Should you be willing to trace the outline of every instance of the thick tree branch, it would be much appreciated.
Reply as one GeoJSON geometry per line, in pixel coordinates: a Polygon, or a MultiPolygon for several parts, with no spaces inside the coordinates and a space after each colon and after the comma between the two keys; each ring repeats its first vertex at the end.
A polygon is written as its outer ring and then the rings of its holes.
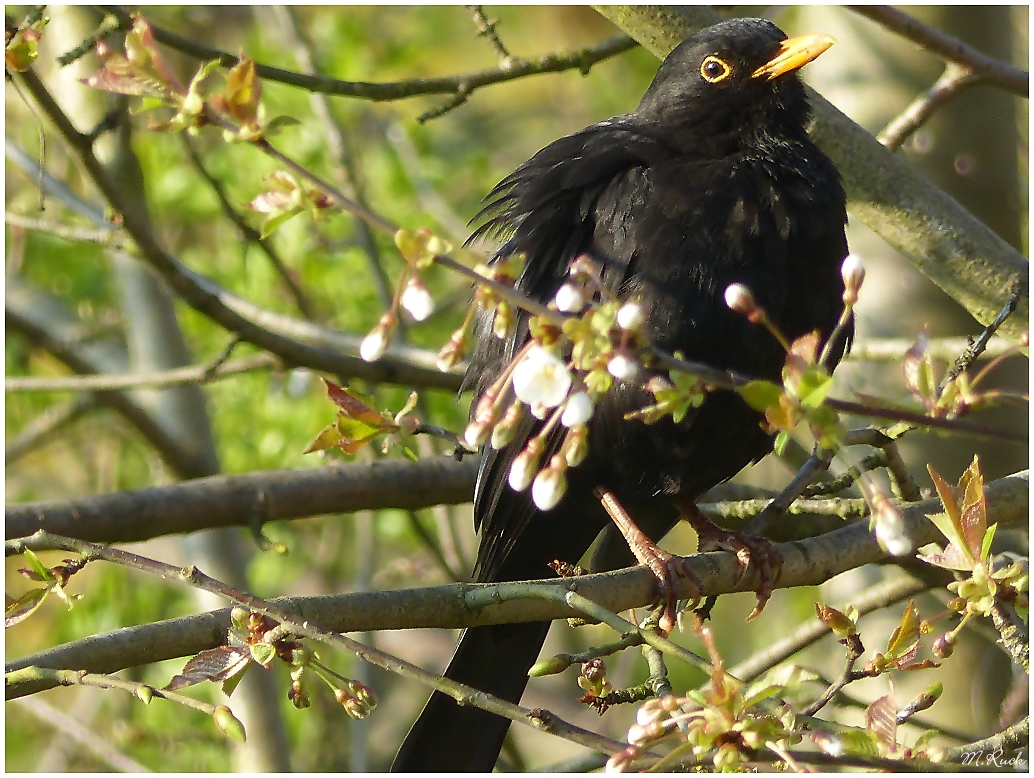
{"type": "MultiPolygon", "coordinates": [[[[950,197],[909,166],[907,160],[896,156],[812,89],[808,89],[815,116],[813,140],[833,159],[846,183],[849,211],[905,256],[923,273],[985,325],[994,319],[1018,283],[1026,290],[1029,276],[1028,260],[950,197]]],[[[599,12],[630,34],[658,57],[663,57],[691,33],[722,19],[709,7],[640,6],[598,6],[599,12]]],[[[1029,327],[1029,295],[1025,292],[1014,316],[1004,323],[999,333],[1015,343],[1029,327]]]]}
{"type": "Polygon", "coordinates": [[[66,500],[8,505],[5,510],[6,538],[22,537],[43,529],[54,534],[105,543],[134,542],[168,534],[180,534],[213,527],[233,526],[258,527],[269,521],[382,508],[420,509],[440,504],[462,504],[471,500],[477,468],[477,461],[458,462],[445,456],[411,462],[404,460],[381,460],[367,464],[347,463],[309,469],[265,471],[229,476],[214,476],[163,486],[66,500]]]}
{"type": "MultiPolygon", "coordinates": [[[[640,567],[609,573],[520,584],[530,596],[503,600],[495,594],[505,588],[511,592],[516,584],[465,584],[320,597],[277,599],[274,603],[327,630],[350,632],[424,627],[457,628],[487,624],[550,620],[578,616],[578,612],[534,593],[540,588],[570,590],[575,586],[579,594],[612,612],[646,606],[656,600],[656,579],[648,569],[640,567]],[[473,612],[467,602],[490,603],[473,612]]],[[[222,644],[229,625],[229,608],[201,615],[127,628],[73,642],[8,663],[7,672],[31,665],[109,673],[127,667],[189,655],[222,644]]],[[[820,584],[847,570],[888,559],[865,524],[857,524],[814,538],[776,546],[785,563],[775,587],[779,588],[820,584]]],[[[703,585],[703,595],[755,590],[758,585],[753,568],[744,576],[734,553],[715,552],[689,557],[686,564],[703,585]]],[[[1029,473],[1025,471],[985,485],[989,524],[1027,520],[1029,505],[1029,473]]],[[[904,508],[905,523],[915,546],[945,540],[925,515],[942,510],[939,500],[927,500],[904,508]]],[[[39,684],[6,685],[7,699],[43,690],[39,684]]],[[[691,596],[694,584],[684,579],[678,595],[691,596]]],[[[7,552],[17,551],[25,541],[7,541],[7,552]]]]}

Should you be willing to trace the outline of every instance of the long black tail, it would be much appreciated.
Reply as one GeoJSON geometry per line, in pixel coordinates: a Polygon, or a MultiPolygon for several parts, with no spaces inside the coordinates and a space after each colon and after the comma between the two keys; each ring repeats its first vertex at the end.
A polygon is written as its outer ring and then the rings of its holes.
{"type": "MultiPolygon", "coordinates": [[[[492,772],[510,722],[504,718],[470,706],[461,707],[449,696],[436,691],[427,703],[400,749],[391,767],[392,772],[492,772]]],[[[477,627],[466,630],[445,673],[446,677],[515,703],[519,701],[528,682],[527,672],[535,662],[550,626],[548,622],[477,627]]]]}

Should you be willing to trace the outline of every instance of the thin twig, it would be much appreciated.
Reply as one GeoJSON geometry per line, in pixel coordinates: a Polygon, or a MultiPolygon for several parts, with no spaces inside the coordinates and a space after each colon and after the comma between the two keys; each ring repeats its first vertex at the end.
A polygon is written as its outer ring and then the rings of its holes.
{"type": "Polygon", "coordinates": [[[205,180],[215,194],[223,213],[236,227],[246,242],[257,245],[264,253],[289,290],[299,310],[306,319],[314,319],[314,309],[312,304],[291,271],[284,263],[271,239],[267,237],[263,237],[259,231],[246,222],[244,218],[230,203],[223,186],[205,167],[194,144],[186,133],[182,133],[183,144],[192,163],[197,171],[205,180]]]}
{"type": "Polygon", "coordinates": [[[999,752],[1008,752],[1029,746],[1029,715],[1020,722],[993,736],[951,749],[945,752],[944,759],[949,762],[957,762],[972,759],[973,754],[989,755],[999,752]]]}
{"type": "MultiPolygon", "coordinates": [[[[899,362],[904,358],[905,354],[914,344],[914,339],[900,338],[870,338],[853,343],[850,351],[844,360],[883,362],[881,361],[899,362]]],[[[973,337],[942,337],[928,339],[927,352],[934,360],[954,361],[959,354],[973,345],[973,337]]],[[[978,358],[996,357],[1011,348],[1011,344],[1006,339],[997,336],[990,337],[983,352],[978,358]]]]}
{"type": "Polygon", "coordinates": [[[848,6],[851,10],[912,41],[940,57],[970,69],[983,80],[1021,97],[1029,97],[1029,73],[990,57],[956,38],[890,6],[848,6]]]}
{"type": "Polygon", "coordinates": [[[131,389],[174,386],[192,384],[205,384],[248,372],[282,369],[282,363],[276,356],[269,354],[257,354],[215,365],[199,365],[141,374],[60,376],[56,377],[6,377],[4,387],[6,393],[82,391],[110,391],[131,389]]]}
{"type": "Polygon", "coordinates": [[[125,236],[118,231],[106,230],[97,230],[40,219],[29,218],[22,215],[5,211],[4,219],[7,224],[24,228],[48,233],[69,241],[78,242],[88,242],[118,249],[124,248],[122,241],[125,236]]]}
{"type": "MultiPolygon", "coordinates": [[[[1022,295],[1027,292],[1027,283],[1018,283],[1006,303],[995,318],[956,360],[952,367],[946,374],[939,388],[942,392],[950,381],[954,380],[966,370],[982,355],[988,352],[988,345],[997,330],[1015,310],[1022,295]]],[[[1006,350],[1002,350],[997,356],[1003,356],[1006,350]]]]}
{"type": "Polygon", "coordinates": [[[896,150],[915,132],[927,122],[935,112],[970,87],[980,82],[980,78],[970,70],[953,63],[949,62],[941,76],[929,89],[917,96],[909,106],[883,129],[877,137],[878,141],[891,150],[896,150]]]}
{"type": "Polygon", "coordinates": [[[52,405],[44,412],[32,420],[15,436],[5,442],[5,464],[9,466],[22,457],[45,443],[56,433],[84,415],[103,405],[101,398],[95,392],[79,395],[65,402],[52,405]]]}
{"type": "Polygon", "coordinates": [[[471,11],[475,23],[478,28],[478,35],[487,39],[499,55],[501,68],[508,69],[521,62],[519,58],[513,56],[503,43],[496,30],[497,20],[490,20],[486,15],[482,5],[472,5],[466,7],[471,11]]]}
{"type": "MultiPolygon", "coordinates": [[[[522,61],[507,69],[502,67],[454,76],[431,78],[420,78],[386,83],[349,82],[324,76],[307,75],[256,63],[256,75],[263,79],[329,95],[354,97],[377,101],[391,101],[424,95],[468,93],[484,86],[510,81],[537,74],[556,73],[576,69],[584,74],[599,62],[636,47],[637,43],[629,36],[622,34],[608,39],[598,44],[571,52],[549,54],[527,61],[522,61]]],[[[218,59],[224,67],[231,68],[240,60],[237,56],[183,37],[152,24],[151,28],[155,41],[202,61],[218,59]]],[[[133,20],[128,13],[119,9],[104,8],[119,17],[121,29],[130,29],[133,20]]]]}
{"type": "Polygon", "coordinates": [[[77,748],[82,748],[113,771],[139,773],[152,772],[146,767],[117,750],[104,738],[84,726],[81,720],[39,698],[20,698],[17,702],[19,706],[48,726],[52,727],[60,734],[62,745],[70,745],[74,743],[77,748]]]}

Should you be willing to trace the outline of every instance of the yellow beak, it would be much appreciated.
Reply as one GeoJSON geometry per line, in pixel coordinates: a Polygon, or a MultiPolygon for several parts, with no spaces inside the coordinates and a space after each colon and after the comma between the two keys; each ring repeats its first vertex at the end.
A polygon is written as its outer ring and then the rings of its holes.
{"type": "Polygon", "coordinates": [[[815,59],[835,43],[835,38],[825,34],[816,34],[796,37],[788,39],[782,42],[778,51],[774,57],[752,73],[752,78],[763,78],[770,80],[799,68],[815,59]]]}

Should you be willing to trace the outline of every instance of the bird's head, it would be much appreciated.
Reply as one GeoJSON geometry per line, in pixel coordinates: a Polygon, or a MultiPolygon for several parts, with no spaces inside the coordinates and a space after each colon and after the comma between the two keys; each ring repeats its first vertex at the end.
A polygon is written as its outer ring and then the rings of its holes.
{"type": "Polygon", "coordinates": [[[802,134],[809,117],[809,105],[796,70],[814,59],[834,43],[828,35],[812,35],[789,38],[775,25],[764,19],[744,19],[726,21],[700,31],[677,46],[663,62],[635,114],[638,120],[658,128],[666,140],[702,153],[720,156],[731,153],[760,137],[802,134]]]}

